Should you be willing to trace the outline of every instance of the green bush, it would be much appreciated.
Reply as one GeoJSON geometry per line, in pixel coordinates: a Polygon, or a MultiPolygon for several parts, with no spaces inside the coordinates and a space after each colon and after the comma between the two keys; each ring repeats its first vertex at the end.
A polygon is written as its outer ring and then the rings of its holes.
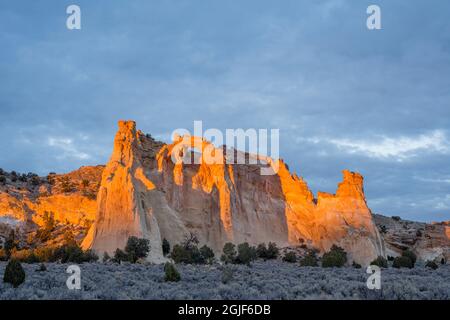
{"type": "Polygon", "coordinates": [[[14,249],[11,253],[11,258],[23,263],[27,263],[30,264],[39,262],[39,258],[35,255],[34,250],[29,249],[19,250],[14,249]]]}
{"type": "Polygon", "coordinates": [[[307,267],[317,267],[318,265],[318,261],[317,254],[315,250],[309,250],[309,251],[300,261],[300,266],[307,267]]]}
{"type": "Polygon", "coordinates": [[[17,243],[15,239],[15,234],[14,230],[11,230],[5,242],[4,243],[3,247],[5,251],[7,258],[9,258],[13,249],[17,247],[17,243]]]}
{"type": "Polygon", "coordinates": [[[221,261],[223,261],[225,263],[232,263],[235,261],[237,253],[236,252],[236,246],[232,243],[226,243],[223,248],[223,254],[221,257],[221,261]]]}
{"type": "Polygon", "coordinates": [[[180,281],[181,278],[179,273],[173,264],[168,262],[169,263],[166,263],[164,267],[165,275],[165,281],[168,282],[176,282],[180,281]]]}
{"type": "Polygon", "coordinates": [[[6,267],[4,274],[3,280],[5,283],[9,283],[13,285],[14,288],[16,288],[25,281],[25,272],[22,267],[20,263],[17,260],[13,259],[11,260],[10,260],[6,267]]]}
{"type": "Polygon", "coordinates": [[[430,268],[434,270],[438,269],[438,266],[436,262],[430,260],[426,262],[425,267],[426,267],[430,268]]]}
{"type": "Polygon", "coordinates": [[[176,244],[173,248],[171,253],[170,256],[174,261],[176,263],[191,263],[192,261],[191,256],[188,250],[185,249],[182,245],[176,244]]]}
{"type": "Polygon", "coordinates": [[[138,260],[147,256],[150,250],[149,241],[148,239],[140,239],[134,236],[132,236],[128,238],[127,243],[125,248],[125,252],[128,254],[130,262],[134,263],[138,260]]]}
{"type": "Polygon", "coordinates": [[[53,256],[50,260],[55,261],[59,261],[62,263],[75,263],[94,262],[98,260],[98,256],[91,250],[84,251],[76,244],[71,245],[64,245],[58,248],[54,251],[53,256]]]}
{"type": "Polygon", "coordinates": [[[54,259],[55,254],[54,253],[56,249],[52,247],[39,247],[41,248],[36,248],[34,251],[34,253],[40,262],[55,262],[54,259]]]}
{"type": "Polygon", "coordinates": [[[106,252],[104,252],[102,260],[103,263],[105,263],[111,260],[111,259],[110,255],[106,252]]]}
{"type": "Polygon", "coordinates": [[[257,246],[256,251],[257,257],[263,259],[267,259],[267,248],[265,243],[261,243],[257,246]]]}
{"type": "Polygon", "coordinates": [[[370,263],[370,265],[375,265],[381,268],[388,268],[388,264],[387,260],[383,257],[382,256],[378,256],[377,258],[370,263]]]}
{"type": "Polygon", "coordinates": [[[394,268],[413,268],[414,266],[414,265],[412,261],[409,257],[405,256],[402,256],[394,258],[393,265],[394,268]]]}
{"type": "Polygon", "coordinates": [[[335,245],[333,245],[329,251],[325,253],[324,254],[322,258],[322,267],[340,267],[344,266],[347,261],[347,254],[344,250],[344,249],[335,245]]]}
{"type": "Polygon", "coordinates": [[[118,248],[117,248],[112,259],[113,262],[118,263],[125,262],[129,262],[130,260],[130,259],[129,255],[122,250],[118,248]]]}
{"type": "Polygon", "coordinates": [[[208,256],[208,258],[204,257],[201,252],[196,245],[192,245],[187,247],[183,245],[178,244],[173,247],[170,257],[174,260],[175,263],[196,264],[204,264],[209,257],[209,252],[207,252],[209,248],[205,246],[206,248],[203,248],[203,252],[208,256]]]}
{"type": "Polygon", "coordinates": [[[168,240],[164,238],[162,242],[162,247],[163,255],[165,256],[169,254],[170,252],[170,244],[168,240]]]}
{"type": "Polygon", "coordinates": [[[256,254],[257,258],[260,258],[266,260],[272,259],[276,259],[279,255],[279,250],[276,244],[270,241],[267,248],[265,243],[263,243],[259,244],[255,250],[256,250],[256,254]]]}
{"type": "Polygon", "coordinates": [[[406,250],[402,252],[402,256],[410,258],[410,259],[412,262],[413,268],[417,260],[417,258],[416,254],[415,254],[410,250],[406,250]]]}
{"type": "Polygon", "coordinates": [[[289,252],[287,252],[284,256],[282,260],[289,263],[293,263],[297,262],[297,257],[295,253],[296,252],[291,251],[289,252]]]}
{"type": "Polygon", "coordinates": [[[92,250],[90,249],[85,251],[84,252],[84,262],[97,262],[99,259],[98,255],[92,250]]]}
{"type": "Polygon", "coordinates": [[[269,242],[267,250],[267,259],[277,259],[277,258],[279,255],[279,250],[276,244],[277,243],[269,242]]]}
{"type": "Polygon", "coordinates": [[[237,248],[237,255],[235,261],[235,263],[241,264],[245,264],[250,265],[250,262],[256,259],[257,256],[255,248],[250,246],[247,242],[246,242],[239,244],[237,248]]]}
{"type": "Polygon", "coordinates": [[[200,248],[200,253],[202,257],[207,263],[212,264],[214,261],[215,255],[212,249],[209,247],[205,245],[200,248]]]}

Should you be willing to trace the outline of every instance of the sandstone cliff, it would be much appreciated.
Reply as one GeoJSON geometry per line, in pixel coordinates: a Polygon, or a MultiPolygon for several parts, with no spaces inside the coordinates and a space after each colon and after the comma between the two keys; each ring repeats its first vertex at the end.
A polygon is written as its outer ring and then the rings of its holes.
{"type": "MultiPolygon", "coordinates": [[[[151,244],[150,261],[162,261],[161,242],[165,237],[173,244],[181,242],[189,232],[195,233],[201,242],[219,251],[227,241],[238,243],[246,241],[252,244],[273,241],[281,246],[306,244],[326,251],[333,244],[338,244],[347,250],[351,259],[366,265],[378,255],[384,255],[383,244],[364,197],[362,175],[348,171],[343,172],[343,181],[339,184],[336,194],[320,193],[316,200],[303,179],[291,174],[282,160],[276,162],[279,169],[277,174],[269,176],[260,176],[260,170],[265,164],[246,165],[220,164],[193,164],[173,163],[172,154],[180,151],[185,156],[194,157],[198,155],[189,151],[189,146],[182,138],[169,145],[157,141],[137,130],[134,121],[120,121],[112,155],[104,171],[97,199],[97,212],[95,222],[83,244],[84,248],[92,248],[100,253],[105,251],[111,253],[117,248],[123,248],[128,237],[132,235],[148,238],[151,244]]],[[[233,156],[243,156],[236,151],[220,148],[212,152],[225,158],[234,152],[233,156]]],[[[201,147],[203,151],[212,145],[202,140],[201,147]]]]}
{"type": "Polygon", "coordinates": [[[3,182],[0,186],[0,223],[5,227],[4,232],[0,232],[0,237],[5,237],[9,229],[19,229],[26,233],[33,231],[44,225],[44,215],[52,215],[56,223],[75,227],[82,231],[84,227],[88,227],[93,223],[96,213],[96,197],[102,173],[104,166],[84,167],[67,174],[49,174],[46,178],[39,177],[33,174],[21,175],[15,172],[9,173],[2,172],[3,182]]]}
{"type": "Polygon", "coordinates": [[[409,249],[415,253],[421,261],[433,260],[450,262],[450,223],[446,222],[426,224],[426,223],[403,220],[398,217],[388,217],[375,214],[374,219],[379,229],[386,247],[386,255],[394,257],[399,256],[403,250],[409,249]]]}

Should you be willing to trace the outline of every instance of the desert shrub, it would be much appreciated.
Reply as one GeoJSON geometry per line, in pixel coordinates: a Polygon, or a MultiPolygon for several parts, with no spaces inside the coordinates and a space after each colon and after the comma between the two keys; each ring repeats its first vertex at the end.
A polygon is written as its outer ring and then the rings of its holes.
{"type": "Polygon", "coordinates": [[[115,252],[112,260],[113,262],[118,263],[125,262],[130,260],[128,254],[126,253],[122,250],[118,248],[117,248],[115,252]]]}
{"type": "Polygon", "coordinates": [[[400,221],[401,219],[401,217],[399,216],[392,216],[391,218],[395,221],[400,221]]]}
{"type": "Polygon", "coordinates": [[[53,212],[49,212],[45,211],[43,217],[43,227],[39,228],[36,234],[36,238],[42,242],[45,242],[49,240],[51,236],[51,234],[54,230],[56,226],[56,222],[55,221],[53,212]]]}
{"type": "Polygon", "coordinates": [[[170,252],[170,244],[168,240],[164,238],[162,242],[162,247],[163,255],[165,256],[169,254],[170,252]]]}
{"type": "Polygon", "coordinates": [[[103,263],[105,263],[111,260],[111,259],[110,255],[106,252],[104,252],[102,260],[103,263]]]}
{"type": "Polygon", "coordinates": [[[370,263],[370,265],[375,265],[381,268],[388,268],[388,264],[387,260],[383,257],[382,256],[378,256],[377,258],[370,263]]]}
{"type": "Polygon", "coordinates": [[[0,175],[0,183],[1,185],[5,185],[6,183],[6,177],[2,175],[0,175]]]}
{"type": "Polygon", "coordinates": [[[51,247],[39,247],[34,250],[34,254],[35,254],[39,262],[53,262],[56,260],[52,260],[55,258],[55,248],[51,247]]]}
{"type": "Polygon", "coordinates": [[[233,276],[234,272],[232,268],[230,267],[224,267],[222,270],[221,281],[223,284],[227,284],[233,280],[233,276]]]}
{"type": "Polygon", "coordinates": [[[49,173],[46,178],[47,182],[51,185],[54,185],[55,184],[55,180],[54,175],[55,174],[49,173]]]}
{"type": "Polygon", "coordinates": [[[262,259],[266,259],[267,257],[267,248],[265,243],[259,243],[256,249],[257,257],[262,259]]]}
{"type": "Polygon", "coordinates": [[[51,259],[55,261],[60,261],[63,263],[72,262],[77,263],[81,263],[84,261],[83,258],[83,252],[81,248],[77,246],[65,245],[63,245],[55,250],[54,255],[51,259]]]}
{"type": "Polygon", "coordinates": [[[197,264],[212,263],[214,259],[214,253],[211,248],[205,245],[199,249],[198,246],[199,241],[196,236],[192,233],[190,233],[181,244],[178,244],[173,247],[170,256],[174,261],[176,263],[197,264]]]}
{"type": "Polygon", "coordinates": [[[357,263],[354,261],[352,263],[352,267],[356,269],[361,269],[362,268],[361,264],[357,263]]]}
{"type": "Polygon", "coordinates": [[[267,259],[275,259],[277,258],[279,254],[279,250],[276,244],[277,243],[269,242],[267,250],[267,259]]]}
{"type": "Polygon", "coordinates": [[[97,254],[93,250],[89,249],[89,250],[84,251],[84,262],[95,262],[99,260],[99,258],[97,254]]]}
{"type": "Polygon", "coordinates": [[[170,256],[174,261],[176,263],[191,263],[191,258],[189,252],[181,245],[178,244],[174,246],[170,255],[170,256]]]}
{"type": "Polygon", "coordinates": [[[165,275],[165,281],[168,282],[176,282],[180,281],[181,277],[180,274],[172,263],[167,262],[164,267],[165,275]]]}
{"type": "Polygon", "coordinates": [[[236,258],[234,262],[240,264],[245,264],[250,265],[250,262],[256,259],[256,250],[255,248],[250,246],[247,242],[246,242],[239,244],[237,248],[237,254],[236,258]]]}
{"type": "Polygon", "coordinates": [[[441,259],[441,263],[443,266],[446,262],[444,258],[441,259]]]}
{"type": "Polygon", "coordinates": [[[393,256],[389,256],[388,254],[387,259],[389,261],[393,261],[394,259],[394,257],[393,256]]]}
{"type": "Polygon", "coordinates": [[[394,268],[413,268],[414,266],[413,262],[412,261],[409,257],[405,256],[401,256],[394,258],[393,265],[394,268]]]}
{"type": "Polygon", "coordinates": [[[385,225],[381,225],[380,228],[380,233],[381,233],[385,234],[387,231],[387,229],[385,225]]]}
{"type": "Polygon", "coordinates": [[[202,255],[200,251],[196,245],[192,245],[187,247],[182,245],[177,244],[173,248],[171,253],[170,256],[174,261],[175,263],[196,264],[201,264],[205,263],[206,260],[202,255]]]}
{"type": "Polygon", "coordinates": [[[266,260],[271,259],[275,259],[277,258],[279,254],[279,250],[276,244],[272,242],[269,242],[268,246],[266,248],[266,244],[264,243],[259,244],[256,249],[256,254],[257,258],[260,258],[266,260]]]}
{"type": "Polygon", "coordinates": [[[223,254],[221,257],[221,261],[223,261],[225,263],[232,263],[235,261],[237,253],[236,252],[236,246],[232,243],[228,242],[230,243],[226,243],[223,248],[223,254]]]}
{"type": "Polygon", "coordinates": [[[200,248],[200,253],[203,258],[206,262],[210,264],[214,262],[215,255],[213,250],[209,247],[205,245],[200,248]]]}
{"type": "Polygon", "coordinates": [[[72,231],[70,230],[66,230],[63,236],[63,243],[67,245],[76,245],[76,241],[72,231]]]}
{"type": "Polygon", "coordinates": [[[132,236],[128,238],[127,243],[125,248],[125,252],[128,254],[130,262],[134,263],[138,260],[147,256],[150,250],[149,241],[148,239],[140,239],[136,237],[132,236]]]}
{"type": "Polygon", "coordinates": [[[335,245],[333,245],[329,251],[325,253],[324,254],[322,258],[322,267],[340,267],[344,266],[347,261],[347,254],[344,250],[344,249],[335,245]]]}
{"type": "Polygon", "coordinates": [[[195,264],[202,264],[206,263],[206,260],[201,253],[198,247],[196,245],[188,248],[187,248],[190,258],[190,263],[195,264]]]}
{"type": "Polygon", "coordinates": [[[30,179],[30,183],[34,186],[38,186],[41,182],[41,180],[38,175],[33,174],[30,179]]]}
{"type": "Polygon", "coordinates": [[[194,233],[190,232],[188,236],[187,235],[182,243],[182,247],[183,246],[188,249],[189,248],[196,246],[199,244],[199,241],[197,237],[194,233]]]}
{"type": "Polygon", "coordinates": [[[14,259],[11,259],[7,265],[4,274],[3,280],[5,283],[9,283],[13,285],[14,288],[16,288],[25,281],[25,272],[20,263],[20,262],[14,259]]]}
{"type": "Polygon", "coordinates": [[[13,249],[17,247],[17,243],[15,239],[15,234],[14,230],[11,230],[5,242],[4,243],[3,247],[5,251],[7,258],[9,258],[13,249]]]}
{"type": "Polygon", "coordinates": [[[69,177],[65,176],[63,177],[62,177],[60,181],[62,190],[65,193],[69,193],[73,191],[74,187],[69,177]]]}
{"type": "Polygon", "coordinates": [[[417,258],[416,254],[415,254],[410,250],[406,250],[402,252],[402,256],[410,258],[410,259],[412,262],[413,268],[417,260],[417,258]]]}
{"type": "Polygon", "coordinates": [[[438,269],[438,266],[436,262],[430,260],[426,262],[425,267],[426,267],[430,268],[434,270],[438,269]]]}
{"type": "Polygon", "coordinates": [[[76,244],[72,245],[64,245],[60,247],[55,249],[53,255],[50,259],[50,261],[59,261],[62,263],[75,263],[94,262],[98,260],[98,256],[96,255],[94,251],[90,250],[84,251],[76,244]]]}
{"type": "Polygon", "coordinates": [[[297,257],[295,253],[296,252],[291,251],[289,252],[287,252],[284,256],[282,260],[289,263],[293,263],[297,262],[297,257]]]}
{"type": "Polygon", "coordinates": [[[12,258],[20,262],[27,263],[31,264],[39,262],[39,260],[32,249],[16,250],[14,249],[11,253],[11,258],[12,258]]]}
{"type": "Polygon", "coordinates": [[[317,253],[315,250],[309,250],[309,251],[300,261],[300,266],[301,266],[308,267],[306,266],[312,267],[316,267],[318,266],[318,262],[317,253]]]}
{"type": "Polygon", "coordinates": [[[43,272],[47,271],[47,266],[46,268],[45,264],[42,263],[42,265],[41,263],[38,269],[36,269],[36,272],[43,272]]]}
{"type": "Polygon", "coordinates": [[[89,180],[85,179],[83,179],[81,183],[82,187],[85,188],[89,187],[90,183],[89,180]]]}

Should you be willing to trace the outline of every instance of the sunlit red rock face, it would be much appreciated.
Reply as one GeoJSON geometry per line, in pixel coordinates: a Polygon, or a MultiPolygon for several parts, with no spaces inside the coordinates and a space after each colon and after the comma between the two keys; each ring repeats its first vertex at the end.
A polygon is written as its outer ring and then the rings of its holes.
{"type": "MultiPolygon", "coordinates": [[[[345,247],[351,259],[365,265],[378,255],[385,255],[381,240],[364,197],[362,176],[348,171],[343,171],[344,177],[335,195],[321,192],[316,200],[303,179],[291,174],[283,161],[278,161],[279,171],[276,175],[264,176],[259,173],[262,165],[205,164],[176,164],[171,160],[172,153],[180,152],[181,139],[169,145],[158,142],[136,130],[135,123],[122,121],[115,139],[113,154],[104,171],[98,196],[96,221],[83,243],[84,248],[92,248],[101,253],[105,251],[111,253],[117,248],[123,248],[128,237],[133,235],[150,239],[151,247],[150,261],[163,261],[161,242],[165,237],[172,244],[180,243],[189,232],[195,233],[201,242],[219,251],[229,241],[237,243],[246,241],[252,244],[273,241],[281,246],[305,244],[327,251],[333,243],[345,247]]],[[[217,153],[231,152],[224,149],[214,149],[217,153]]],[[[206,140],[200,148],[208,147],[206,140]]]]}
{"type": "Polygon", "coordinates": [[[104,166],[98,166],[94,167],[83,167],[70,173],[61,175],[53,174],[46,178],[39,178],[36,183],[24,182],[15,179],[11,182],[11,176],[7,181],[5,185],[0,187],[0,218],[9,219],[18,223],[26,224],[31,227],[36,226],[42,226],[43,222],[43,217],[45,213],[52,214],[56,222],[65,224],[80,225],[88,224],[92,223],[95,218],[97,208],[96,203],[96,196],[104,166]]]}

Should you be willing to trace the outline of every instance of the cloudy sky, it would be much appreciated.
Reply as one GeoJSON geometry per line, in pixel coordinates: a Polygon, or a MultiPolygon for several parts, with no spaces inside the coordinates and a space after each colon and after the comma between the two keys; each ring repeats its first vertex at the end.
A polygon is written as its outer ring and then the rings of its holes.
{"type": "Polygon", "coordinates": [[[174,128],[192,128],[194,120],[202,120],[205,128],[280,128],[280,153],[292,170],[307,180],[312,190],[334,192],[345,168],[364,174],[368,203],[374,212],[426,221],[450,219],[450,2],[445,0],[427,1],[379,0],[363,1],[340,0],[226,1],[207,0],[141,1],[32,1],[1,0],[0,5],[0,166],[5,170],[32,171],[44,175],[51,171],[65,172],[83,165],[105,163],[110,155],[117,119],[135,119],[142,130],[165,141],[174,128]],[[370,31],[366,28],[366,7],[374,2],[382,9],[382,30],[370,31]],[[66,27],[66,6],[78,3],[82,12],[82,30],[69,31],[66,27]]]}

